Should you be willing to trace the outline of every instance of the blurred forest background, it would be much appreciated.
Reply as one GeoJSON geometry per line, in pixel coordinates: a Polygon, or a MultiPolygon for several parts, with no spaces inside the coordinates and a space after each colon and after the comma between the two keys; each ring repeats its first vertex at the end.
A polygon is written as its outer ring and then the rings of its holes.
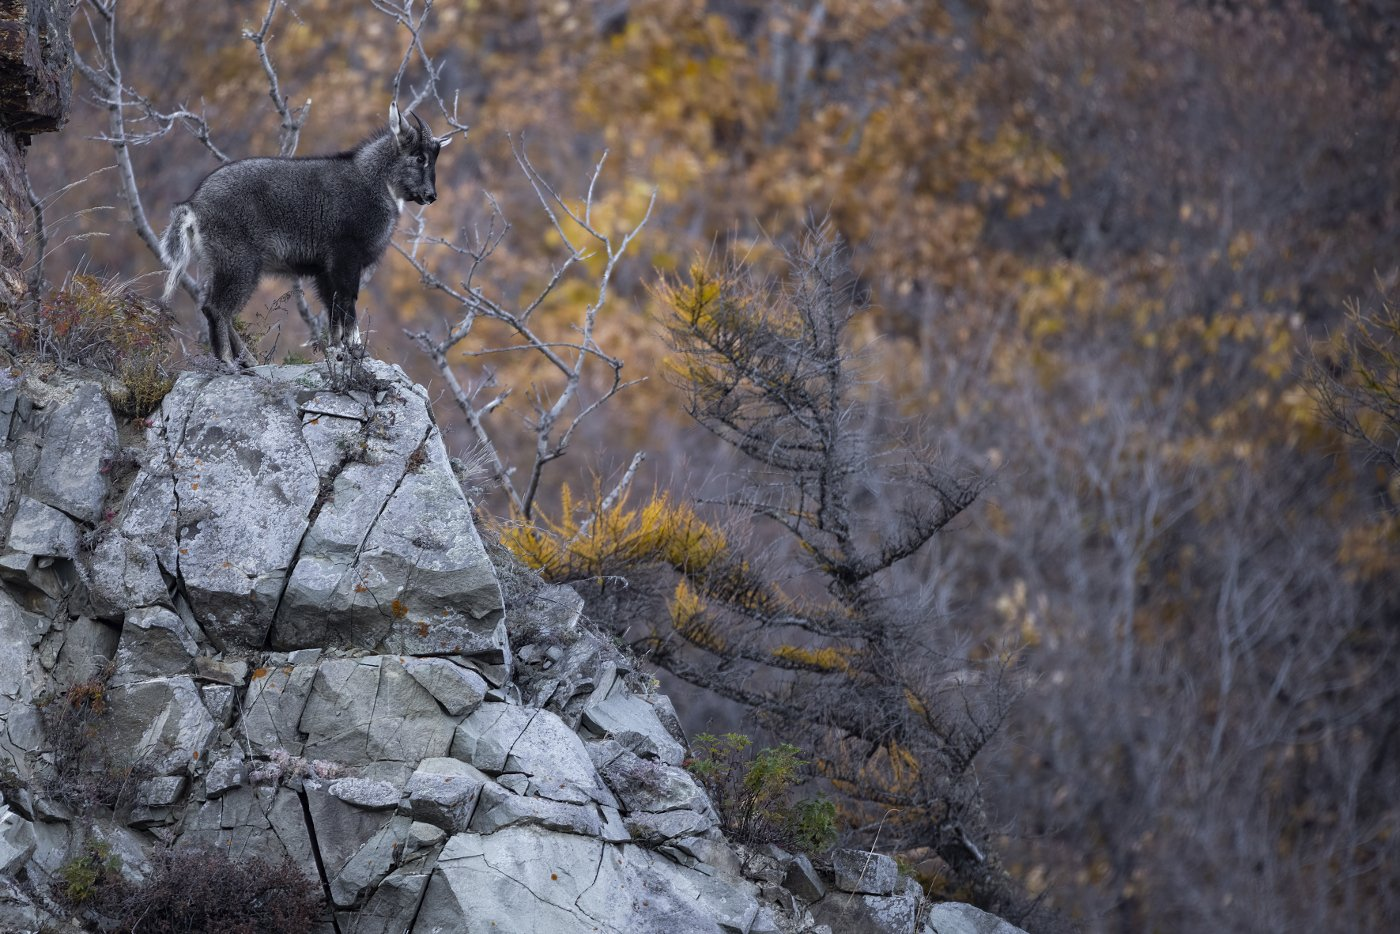
{"type": "MultiPolygon", "coordinates": [[[[593,338],[634,384],[580,423],[565,456],[548,466],[530,522],[492,487],[482,511],[505,519],[506,540],[523,528],[576,538],[639,451],[647,454],[611,524],[618,536],[665,521],[766,552],[770,586],[866,612],[870,595],[823,582],[812,539],[737,524],[731,508],[677,505],[729,498],[748,481],[751,459],[695,425],[672,322],[717,295],[741,310],[765,294],[749,277],[833,274],[851,370],[840,423],[869,450],[936,451],[966,497],[923,545],[885,567],[879,605],[905,641],[885,647],[905,665],[939,673],[935,691],[990,727],[959,766],[980,801],[956,829],[1006,871],[1038,913],[1093,931],[1384,931],[1400,916],[1400,488],[1395,457],[1397,331],[1384,299],[1396,287],[1400,220],[1400,4],[1389,0],[811,0],[438,0],[420,34],[444,98],[473,129],[438,161],[439,202],[421,212],[424,232],[445,238],[488,228],[497,205],[511,229],[475,277],[483,292],[508,305],[548,283],[562,243],[512,151],[511,133],[541,177],[578,205],[606,148],[590,211],[594,228],[617,238],[652,213],[611,274],[593,338]],[[824,220],[846,248],[784,260],[811,224],[824,220]]],[[[117,43],[126,82],[162,109],[200,113],[229,157],[278,153],[282,138],[254,43],[267,1],[121,0],[117,43]]],[[[440,364],[489,396],[515,389],[487,418],[503,462],[532,463],[531,400],[557,398],[538,354],[467,355],[520,337],[489,319],[436,363],[404,329],[444,336],[463,309],[391,251],[361,301],[373,352],[427,383],[464,459],[477,447],[440,364]]],[[[297,0],[279,8],[266,44],[289,102],[309,101],[298,153],[344,149],[381,126],[408,34],[372,2],[297,0]]],[[[154,296],[160,263],[133,234],[107,142],[110,113],[87,101],[63,133],[34,140],[32,185],[45,203],[50,279],[75,269],[132,277],[154,296]]],[[[599,621],[662,658],[671,635],[712,656],[711,687],[743,670],[771,701],[782,683],[871,685],[889,660],[829,629],[828,641],[769,647],[775,670],[743,669],[730,641],[692,624],[699,614],[684,579],[673,594],[599,621]]],[[[902,739],[865,737],[858,764],[822,757],[852,839],[925,857],[949,820],[904,818],[939,768],[902,739]],[[846,794],[862,781],[882,794],[846,794]]],[[[156,228],[218,162],[178,119],[130,150],[146,208],[156,228]]],[[[602,252],[577,263],[533,313],[538,334],[567,340],[608,259],[602,252]]],[[[850,513],[878,524],[921,517],[851,477],[850,513]]],[[[679,706],[692,731],[735,726],[723,691],[679,706]]],[[[421,260],[447,283],[463,277],[463,256],[423,242],[421,260]]],[[[95,63],[103,25],[80,3],[73,30],[81,53],[95,63]]],[[[303,324],[278,306],[279,352],[307,354],[303,324]]],[[[191,301],[174,304],[190,353],[204,336],[191,301]]],[[[811,693],[811,704],[857,704],[859,692],[811,693]]],[[[255,317],[286,287],[267,286],[243,316],[255,317]]],[[[582,388],[578,406],[606,391],[608,373],[582,388]]],[[[428,104],[418,110],[440,134],[448,125],[428,104]]],[[[411,62],[404,88],[425,77],[411,62]]]]}

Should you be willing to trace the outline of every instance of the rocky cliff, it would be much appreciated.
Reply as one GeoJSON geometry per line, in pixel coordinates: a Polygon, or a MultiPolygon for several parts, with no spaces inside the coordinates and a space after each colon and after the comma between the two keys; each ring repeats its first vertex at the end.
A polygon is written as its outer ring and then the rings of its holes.
{"type": "Polygon", "coordinates": [[[671,703],[608,641],[593,634],[578,595],[489,558],[423,392],[395,368],[371,361],[352,390],[314,366],[264,368],[241,375],[185,373],[149,419],[117,418],[100,383],[60,374],[44,380],[0,370],[0,931],[41,931],[101,922],[91,891],[103,875],[139,887],[165,853],[216,852],[235,861],[294,866],[326,900],[318,932],[775,932],[780,931],[1011,932],[1016,929],[964,906],[929,906],[888,857],[838,850],[821,873],[802,855],[731,848],[707,796],[684,767],[687,741],[671,703]]]}

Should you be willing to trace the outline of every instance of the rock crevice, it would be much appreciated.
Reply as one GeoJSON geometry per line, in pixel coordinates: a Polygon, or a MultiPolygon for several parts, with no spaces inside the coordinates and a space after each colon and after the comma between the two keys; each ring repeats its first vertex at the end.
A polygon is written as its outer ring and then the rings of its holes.
{"type": "MultiPolygon", "coordinates": [[[[540,586],[508,607],[422,391],[391,366],[368,360],[376,390],[337,393],[317,367],[272,367],[238,375],[183,375],[148,425],[130,475],[99,469],[117,453],[118,426],[101,392],[81,380],[13,387],[0,394],[0,507],[0,745],[17,765],[0,808],[0,868],[36,893],[54,887],[62,866],[94,838],[122,854],[123,872],[139,883],[156,847],[219,848],[236,859],[291,860],[326,892],[328,912],[319,932],[635,932],[768,934],[844,930],[930,934],[921,897],[882,862],[838,859],[830,892],[806,860],[793,856],[770,876],[795,880],[789,889],[744,875],[703,789],[683,767],[686,740],[668,700],[650,692],[628,658],[582,623],[583,603],[569,588],[540,586]],[[101,699],[83,713],[103,748],[60,764],[51,751],[59,738],[40,707],[80,696],[101,699]],[[99,771],[130,773],[135,794],[81,799],[99,771]]],[[[54,917],[19,888],[0,902],[0,928],[54,917]]]]}

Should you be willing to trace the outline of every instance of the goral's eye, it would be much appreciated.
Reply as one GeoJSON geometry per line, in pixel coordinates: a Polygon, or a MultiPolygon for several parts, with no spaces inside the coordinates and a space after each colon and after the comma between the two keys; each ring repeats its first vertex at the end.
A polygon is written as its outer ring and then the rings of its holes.
{"type": "Polygon", "coordinates": [[[418,165],[426,165],[428,160],[426,154],[420,153],[417,158],[418,165]]]}

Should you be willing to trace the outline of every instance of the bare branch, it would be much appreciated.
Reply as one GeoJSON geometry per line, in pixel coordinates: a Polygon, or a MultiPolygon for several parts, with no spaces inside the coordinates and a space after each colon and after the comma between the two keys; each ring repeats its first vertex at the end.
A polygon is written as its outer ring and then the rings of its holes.
{"type": "MultiPolygon", "coordinates": [[[[292,108],[282,90],[278,74],[268,51],[272,25],[277,8],[286,5],[285,0],[269,0],[260,28],[256,32],[245,29],[242,36],[253,44],[268,83],[268,93],[281,120],[279,139],[279,154],[284,157],[293,155],[297,148],[301,130],[309,114],[312,103],[310,97],[299,108],[292,108]]],[[[295,17],[294,11],[287,5],[288,12],[295,17]]]]}

